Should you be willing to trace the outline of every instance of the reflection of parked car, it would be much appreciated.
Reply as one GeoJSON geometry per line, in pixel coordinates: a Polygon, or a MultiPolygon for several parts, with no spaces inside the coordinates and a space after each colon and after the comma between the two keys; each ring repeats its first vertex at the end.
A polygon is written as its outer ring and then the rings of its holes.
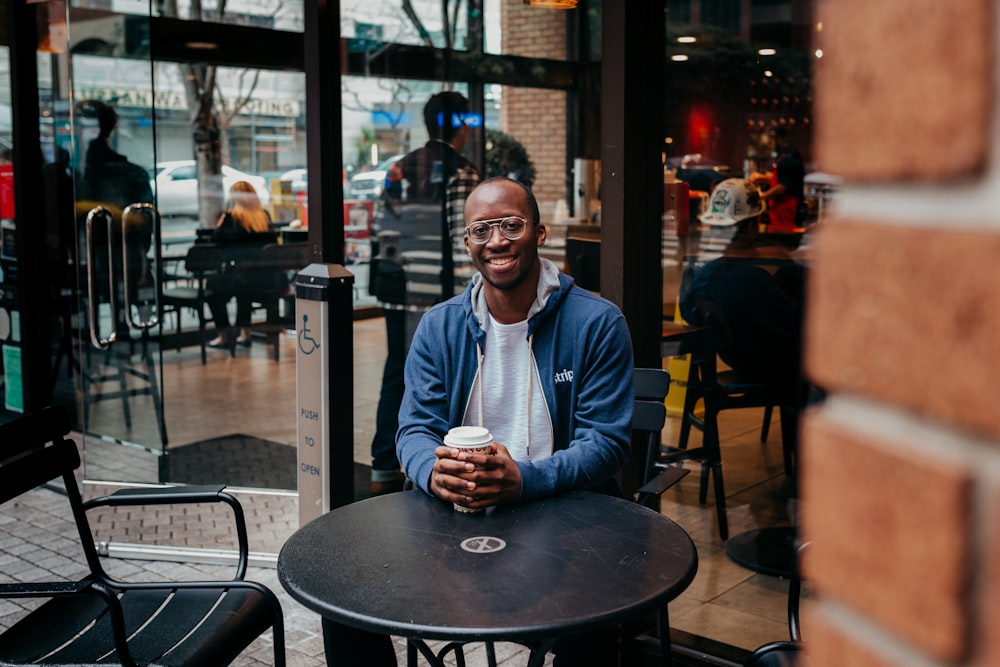
{"type": "Polygon", "coordinates": [[[297,168],[284,172],[279,179],[282,182],[290,182],[292,192],[294,193],[307,190],[308,185],[307,178],[307,168],[297,168]]]}
{"type": "MultiPolygon", "coordinates": [[[[290,182],[292,193],[307,192],[308,188],[307,168],[297,168],[285,172],[280,176],[279,180],[283,182],[290,182]]],[[[350,200],[349,187],[346,175],[346,170],[342,170],[342,183],[343,197],[350,200]]]]}
{"type": "Polygon", "coordinates": [[[402,154],[391,157],[381,162],[372,170],[356,174],[351,177],[348,192],[350,198],[359,199],[378,199],[383,192],[386,175],[391,165],[402,158],[402,154]]]}
{"type": "MultiPolygon", "coordinates": [[[[197,217],[199,209],[199,195],[195,160],[182,160],[157,163],[154,177],[149,181],[156,197],[156,204],[161,216],[188,216],[197,217]]],[[[227,165],[222,165],[222,190],[218,194],[224,199],[230,188],[237,181],[245,180],[252,184],[262,204],[266,206],[270,201],[270,194],[264,178],[239,171],[227,165]]]]}

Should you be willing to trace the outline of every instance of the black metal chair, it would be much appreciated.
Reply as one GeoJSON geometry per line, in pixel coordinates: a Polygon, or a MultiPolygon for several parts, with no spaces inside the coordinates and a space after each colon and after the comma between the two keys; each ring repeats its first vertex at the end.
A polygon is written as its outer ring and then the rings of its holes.
{"type": "Polygon", "coordinates": [[[800,569],[802,554],[808,547],[808,542],[798,546],[796,561],[789,581],[788,614],[789,639],[766,643],[754,650],[744,663],[742,667],[795,667],[802,662],[803,646],[800,625],[800,605],[802,581],[800,569]]]}
{"type": "MultiPolygon", "coordinates": [[[[787,428],[795,426],[794,414],[800,401],[796,396],[797,392],[795,378],[791,375],[784,383],[772,378],[749,377],[737,370],[727,370],[716,374],[716,382],[722,389],[724,397],[734,400],[726,402],[724,409],[743,407],[765,407],[760,436],[760,443],[766,443],[774,407],[779,407],[783,442],[783,462],[786,474],[794,474],[795,438],[794,432],[789,433],[787,428]]],[[[710,329],[708,339],[714,347],[717,355],[733,348],[735,344],[733,333],[722,309],[712,301],[696,300],[696,309],[710,329]]],[[[685,442],[689,431],[682,426],[681,442],[685,442]]]]}
{"type": "Polygon", "coordinates": [[[596,292],[600,292],[600,240],[573,236],[568,236],[566,240],[565,251],[568,271],[578,285],[584,289],[596,292]]]}
{"type": "Polygon", "coordinates": [[[283,618],[280,603],[272,591],[257,583],[244,580],[249,554],[245,520],[239,502],[220,487],[188,487],[125,489],[111,495],[84,502],[74,475],[81,463],[76,443],[66,437],[70,430],[69,414],[62,406],[52,406],[0,426],[0,502],[5,503],[58,479],[64,483],[67,506],[76,523],[85,562],[81,564],[87,575],[77,580],[60,580],[53,576],[45,581],[0,583],[0,598],[41,599],[47,600],[0,635],[0,664],[65,666],[102,665],[184,667],[215,667],[228,664],[269,628],[273,635],[275,667],[285,666],[283,618]],[[131,582],[112,578],[102,567],[86,512],[97,506],[224,502],[233,508],[240,556],[232,580],[170,582],[131,582]]]}
{"type": "Polygon", "coordinates": [[[643,484],[633,493],[633,500],[645,505],[650,505],[650,500],[656,499],[691,471],[678,465],[661,465],[659,472],[656,465],[661,453],[661,434],[665,425],[667,413],[664,401],[669,391],[671,378],[666,370],[654,368],[635,368],[634,373],[634,400],[632,426],[634,446],[644,444],[643,484]]]}
{"type": "Polygon", "coordinates": [[[250,325],[252,330],[261,332],[273,346],[273,359],[277,362],[280,358],[280,332],[287,328],[295,328],[294,315],[294,274],[304,268],[309,262],[309,244],[302,242],[295,243],[269,244],[263,246],[249,267],[263,279],[255,285],[253,292],[255,309],[263,309],[266,315],[264,323],[250,325]],[[285,302],[285,316],[281,312],[281,303],[285,302]]]}
{"type": "Polygon", "coordinates": [[[712,473],[720,536],[722,540],[728,539],[728,523],[725,511],[725,493],[722,474],[721,453],[715,416],[717,404],[713,402],[717,394],[710,389],[715,386],[715,352],[709,338],[710,332],[707,326],[698,326],[685,334],[684,347],[685,353],[690,354],[690,359],[678,446],[663,447],[651,463],[651,467],[665,470],[671,466],[677,466],[686,461],[694,461],[701,464],[701,478],[699,490],[699,503],[706,504],[709,473],[712,473]],[[702,447],[687,448],[688,435],[692,424],[704,431],[702,447]],[[704,417],[700,418],[695,414],[698,401],[704,397],[705,410],[704,417]]]}
{"type": "MultiPolygon", "coordinates": [[[[634,501],[657,511],[659,497],[691,471],[679,465],[665,465],[658,471],[655,464],[661,451],[661,434],[666,422],[667,414],[665,400],[669,392],[671,379],[669,372],[660,368],[635,368],[633,372],[634,384],[634,396],[632,426],[632,447],[640,447],[644,462],[643,483],[633,494],[634,501]]],[[[636,638],[654,628],[658,634],[669,633],[666,613],[665,609],[652,612],[639,619],[624,624],[619,630],[620,664],[625,665],[635,663],[636,638]]]]}
{"type": "MultiPolygon", "coordinates": [[[[717,358],[720,351],[734,344],[727,318],[717,304],[699,299],[696,304],[698,330],[691,335],[685,345],[692,355],[677,447],[669,447],[654,464],[661,467],[689,460],[699,461],[702,465],[699,501],[703,504],[707,501],[708,479],[712,475],[720,537],[724,542],[729,536],[717,414],[723,410],[758,407],[765,407],[765,428],[769,421],[769,407],[779,405],[785,470],[790,474],[794,468],[798,416],[795,384],[791,382],[782,384],[758,378],[748,378],[733,370],[717,371],[717,358]],[[688,449],[688,440],[692,426],[703,432],[702,447],[688,449]],[[702,401],[703,413],[700,417],[696,412],[698,401],[702,401]]],[[[766,431],[762,427],[762,441],[766,440],[766,431]]]]}
{"type": "Polygon", "coordinates": [[[186,279],[163,289],[161,298],[161,302],[165,313],[170,312],[174,314],[176,323],[175,333],[179,351],[181,336],[181,309],[186,308],[193,310],[198,323],[198,338],[201,354],[202,365],[207,363],[206,345],[208,338],[206,334],[206,325],[211,319],[204,314],[206,306],[213,293],[207,285],[208,277],[221,271],[224,259],[223,250],[217,244],[203,243],[190,246],[184,260],[185,270],[188,275],[186,279]]]}

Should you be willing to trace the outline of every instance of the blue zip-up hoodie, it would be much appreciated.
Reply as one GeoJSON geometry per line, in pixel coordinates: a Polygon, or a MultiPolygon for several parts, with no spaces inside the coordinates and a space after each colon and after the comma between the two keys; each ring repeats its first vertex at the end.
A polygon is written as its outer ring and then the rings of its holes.
{"type": "MultiPolygon", "coordinates": [[[[518,462],[522,480],[521,501],[527,501],[573,490],[607,490],[616,488],[613,477],[628,460],[633,400],[633,359],[630,335],[623,315],[614,304],[578,287],[547,260],[543,260],[536,301],[528,315],[529,348],[537,367],[553,432],[553,456],[537,462],[518,462]]],[[[480,366],[486,334],[481,323],[486,314],[481,275],[477,274],[464,293],[433,307],[421,318],[405,364],[405,392],[399,416],[396,451],[408,478],[427,493],[436,451],[450,427],[461,425],[480,366]]]]}

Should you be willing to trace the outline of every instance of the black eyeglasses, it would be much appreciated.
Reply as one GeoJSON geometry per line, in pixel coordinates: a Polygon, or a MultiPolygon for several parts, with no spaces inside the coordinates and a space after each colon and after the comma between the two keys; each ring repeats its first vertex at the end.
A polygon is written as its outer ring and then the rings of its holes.
{"type": "Polygon", "coordinates": [[[502,236],[511,241],[519,239],[524,233],[528,223],[525,219],[513,216],[503,218],[477,221],[464,228],[473,244],[484,244],[492,237],[492,228],[495,226],[499,227],[502,236]]]}

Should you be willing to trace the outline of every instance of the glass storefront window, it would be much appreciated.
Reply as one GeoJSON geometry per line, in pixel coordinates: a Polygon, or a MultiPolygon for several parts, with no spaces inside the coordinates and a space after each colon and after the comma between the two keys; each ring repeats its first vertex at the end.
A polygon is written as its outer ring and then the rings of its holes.
{"type": "MultiPolygon", "coordinates": [[[[188,0],[166,0],[154,4],[153,14],[160,16],[244,26],[301,32],[304,25],[302,0],[293,0],[289,2],[282,0],[231,0],[227,2],[209,0],[205,2],[192,2],[188,0]]],[[[142,8],[136,13],[149,13],[148,3],[141,0],[134,3],[142,8]]],[[[118,9],[118,3],[114,6],[118,9]]]]}
{"type": "Polygon", "coordinates": [[[466,50],[470,48],[468,41],[468,0],[411,0],[407,2],[371,2],[367,0],[341,0],[341,37],[347,40],[351,49],[361,51],[378,51],[386,44],[420,45],[447,49],[466,50]]]}
{"type": "MultiPolygon", "coordinates": [[[[213,226],[223,208],[228,186],[237,180],[251,181],[276,224],[285,225],[306,218],[304,74],[224,67],[214,67],[215,87],[214,107],[223,178],[210,192],[200,187],[195,162],[197,132],[192,130],[193,94],[185,84],[188,78],[205,73],[210,65],[154,62],[151,81],[149,61],[76,55],[74,59],[74,97],[77,101],[94,100],[114,104],[119,116],[119,128],[114,137],[115,149],[146,169],[165,225],[164,244],[174,244],[169,254],[181,253],[194,238],[196,228],[213,226]]],[[[76,146],[84,148],[97,132],[96,120],[83,117],[76,124],[76,146]]],[[[80,165],[84,157],[78,153],[73,164],[80,165]]]]}
{"type": "MultiPolygon", "coordinates": [[[[718,307],[738,333],[731,347],[720,352],[743,378],[759,379],[799,361],[799,323],[762,314],[802,307],[801,277],[808,255],[800,252],[819,220],[819,200],[808,179],[820,169],[812,157],[812,71],[818,55],[813,49],[812,1],[806,0],[748,0],[739,3],[714,0],[670,0],[666,3],[663,131],[664,207],[662,250],[664,317],[701,323],[696,298],[704,308],[718,307]],[[757,346],[753,340],[758,326],[766,326],[768,343],[757,346]],[[731,271],[734,265],[764,279],[752,288],[745,272],[731,271]],[[733,188],[719,184],[730,178],[753,181],[733,188]],[[740,299],[740,310],[719,307],[728,298],[740,299]],[[726,208],[742,194],[753,206],[726,208]],[[765,372],[746,359],[766,358],[770,361],[765,372]]],[[[673,628],[747,650],[784,635],[786,589],[755,556],[741,559],[737,544],[753,536],[787,531],[797,522],[798,489],[782,464],[776,430],[762,423],[762,412],[746,410],[741,417],[720,412],[718,430],[724,460],[728,539],[720,537],[720,520],[709,517],[714,508],[698,501],[698,482],[663,495],[661,510],[692,533],[703,558],[694,586],[681,597],[677,606],[691,604],[695,612],[671,614],[673,628]],[[710,593],[705,583],[733,579],[710,593]],[[697,521],[689,513],[705,511],[697,521]]],[[[669,418],[663,441],[671,446],[679,442],[690,356],[666,358],[664,365],[675,379],[667,399],[669,418]]],[[[785,548],[765,537],[754,545],[761,551],[785,548]]],[[[790,566],[793,554],[789,538],[788,557],[771,562],[790,566]]],[[[781,382],[800,382],[793,372],[781,376],[781,382]]]]}
{"type": "Polygon", "coordinates": [[[0,50],[0,354],[0,393],[2,397],[0,412],[7,410],[19,413],[24,411],[24,400],[22,377],[19,314],[17,299],[17,275],[16,271],[17,251],[15,240],[16,224],[13,195],[13,167],[12,163],[14,144],[12,121],[10,70],[10,50],[4,45],[0,50]]]}
{"type": "Polygon", "coordinates": [[[9,49],[5,46],[0,48],[0,141],[4,150],[10,150],[12,138],[11,116],[10,69],[9,49]]]}
{"type": "Polygon", "coordinates": [[[157,161],[188,159],[193,157],[193,136],[190,119],[194,111],[195,91],[189,87],[189,81],[212,70],[215,81],[213,100],[221,147],[222,163],[244,172],[268,178],[279,177],[286,171],[305,167],[305,95],[304,74],[196,64],[161,63],[155,63],[155,98],[140,100],[140,104],[155,106],[157,122],[157,161]]]}
{"type": "MultiPolygon", "coordinates": [[[[344,172],[347,176],[345,191],[346,256],[349,268],[355,276],[355,306],[374,306],[377,300],[369,291],[369,273],[371,253],[371,238],[381,230],[381,221],[386,214],[386,185],[389,168],[407,153],[423,146],[429,140],[423,112],[428,99],[437,92],[447,89],[469,96],[468,86],[462,85],[448,85],[431,81],[346,76],[342,80],[342,132],[344,172]],[[356,230],[366,219],[370,221],[372,236],[366,238],[356,230]]],[[[480,133],[475,129],[470,133],[469,144],[479,141],[480,133]]]]}

